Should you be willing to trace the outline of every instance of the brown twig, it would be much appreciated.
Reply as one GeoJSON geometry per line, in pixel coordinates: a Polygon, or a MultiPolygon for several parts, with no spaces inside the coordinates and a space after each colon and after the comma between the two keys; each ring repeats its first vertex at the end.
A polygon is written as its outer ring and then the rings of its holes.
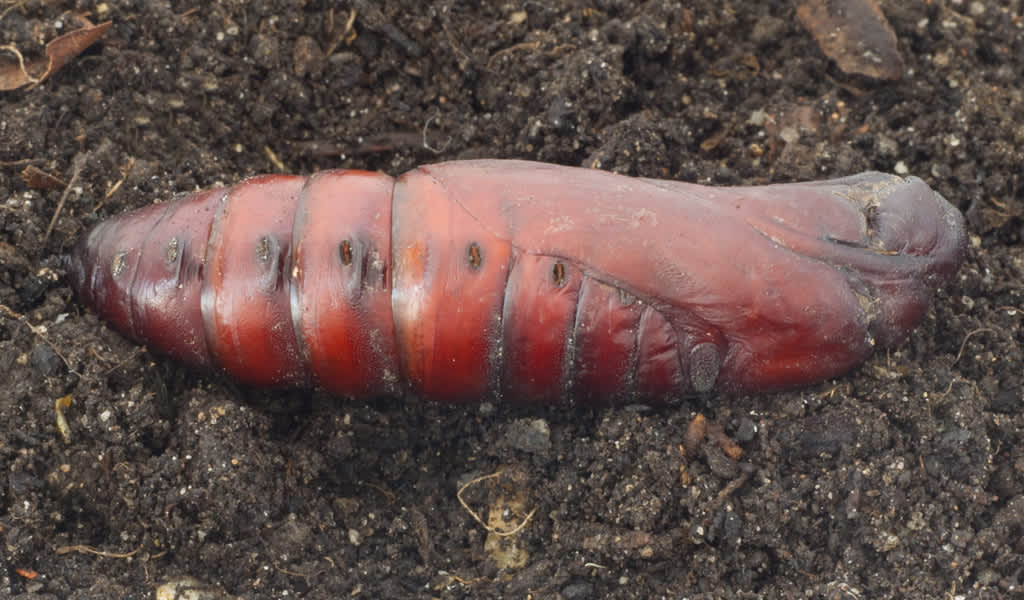
{"type": "Polygon", "coordinates": [[[87,153],[77,155],[73,160],[72,165],[72,176],[68,184],[64,189],[56,209],[46,230],[44,235],[43,242],[47,241],[62,211],[68,195],[77,182],[88,155],[87,153]]]}
{"type": "Polygon", "coordinates": [[[269,146],[265,145],[263,149],[265,154],[279,172],[285,172],[287,169],[283,163],[276,154],[269,146]]]}
{"type": "Polygon", "coordinates": [[[108,558],[115,558],[126,559],[131,557],[141,551],[142,545],[130,552],[124,553],[119,553],[103,551],[87,545],[71,545],[69,546],[62,546],[56,549],[55,553],[59,555],[67,554],[73,552],[78,552],[84,554],[91,554],[108,558]]]}
{"type": "Polygon", "coordinates": [[[104,200],[110,199],[117,191],[121,187],[134,166],[135,162],[135,157],[130,157],[127,165],[121,169],[121,178],[112,185],[104,195],[104,200]]]}
{"type": "Polygon", "coordinates": [[[26,164],[36,164],[45,162],[46,159],[40,158],[26,158],[10,161],[0,161],[0,167],[13,166],[18,166],[26,164]]]}

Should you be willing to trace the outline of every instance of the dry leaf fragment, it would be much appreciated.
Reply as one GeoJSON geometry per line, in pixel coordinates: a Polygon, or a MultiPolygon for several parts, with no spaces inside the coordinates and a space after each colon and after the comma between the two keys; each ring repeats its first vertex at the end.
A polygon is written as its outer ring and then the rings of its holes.
{"type": "Polygon", "coordinates": [[[825,55],[836,62],[844,73],[859,74],[878,79],[892,80],[899,79],[903,75],[904,66],[895,34],[881,10],[873,0],[798,0],[797,17],[812,34],[825,55]]]}
{"type": "Polygon", "coordinates": [[[0,91],[9,91],[27,86],[31,89],[44,81],[75,57],[98,40],[113,24],[109,21],[98,25],[91,25],[69,32],[50,41],[46,46],[46,57],[26,62],[18,49],[12,45],[0,46],[0,50],[4,50],[12,56],[0,55],[0,91]]]}
{"type": "Polygon", "coordinates": [[[47,190],[64,189],[67,184],[59,178],[44,171],[33,165],[27,165],[21,173],[23,180],[29,188],[34,189],[47,190]]]}

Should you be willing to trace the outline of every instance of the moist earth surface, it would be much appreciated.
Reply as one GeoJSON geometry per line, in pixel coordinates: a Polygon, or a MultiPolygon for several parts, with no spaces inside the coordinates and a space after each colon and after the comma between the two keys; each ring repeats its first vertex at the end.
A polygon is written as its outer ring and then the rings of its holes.
{"type": "Polygon", "coordinates": [[[824,55],[790,3],[744,1],[385,2],[4,2],[0,13],[0,58],[44,58],[45,43],[85,23],[114,22],[103,37],[39,85],[0,94],[0,598],[151,598],[160,584],[186,581],[203,598],[994,598],[1020,595],[1024,576],[1024,259],[1021,182],[1024,118],[1022,2],[921,1],[883,3],[905,64],[902,79],[886,82],[845,73],[824,55]],[[871,170],[918,175],[966,214],[970,238],[965,264],[909,339],[842,378],[783,394],[710,394],[667,408],[429,404],[413,398],[337,399],[320,391],[256,391],[158,356],[114,333],[71,296],[62,261],[82,231],[100,219],[188,192],[257,174],[348,167],[398,174],[423,163],[479,157],[529,159],[715,185],[739,185],[830,178],[871,170]]]}

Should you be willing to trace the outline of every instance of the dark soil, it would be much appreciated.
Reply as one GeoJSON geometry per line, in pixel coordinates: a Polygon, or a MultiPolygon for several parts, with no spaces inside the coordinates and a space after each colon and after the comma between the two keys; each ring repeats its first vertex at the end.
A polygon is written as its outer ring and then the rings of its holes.
{"type": "Polygon", "coordinates": [[[825,58],[788,3],[728,0],[566,0],[562,2],[213,2],[0,2],[0,42],[41,57],[45,42],[79,25],[75,13],[115,23],[103,39],[37,88],[0,94],[0,598],[152,598],[157,584],[186,576],[208,585],[205,597],[513,598],[1019,598],[1024,582],[1024,274],[1022,167],[1024,160],[1022,1],[923,0],[885,3],[908,69],[901,81],[885,83],[845,75],[825,58]],[[109,329],[71,297],[61,260],[82,230],[99,219],[191,190],[279,169],[300,173],[344,166],[400,173],[421,163],[471,157],[524,158],[714,184],[748,184],[841,176],[869,169],[916,173],[968,214],[971,246],[959,278],[940,292],[925,322],[900,348],[880,354],[847,377],[794,393],[715,396],[660,410],[431,405],[408,399],[343,403],[320,392],[255,392],[149,353],[109,329]],[[682,450],[687,425],[701,412],[744,450],[737,462],[713,442],[690,454],[682,450]],[[20,173],[29,164],[69,182],[78,161],[82,166],[49,237],[45,236],[63,191],[31,187],[20,173]],[[463,483],[500,471],[463,492],[467,505],[492,525],[511,527],[532,516],[501,552],[456,496],[463,483]],[[69,394],[67,442],[56,428],[55,400],[69,394]]]}

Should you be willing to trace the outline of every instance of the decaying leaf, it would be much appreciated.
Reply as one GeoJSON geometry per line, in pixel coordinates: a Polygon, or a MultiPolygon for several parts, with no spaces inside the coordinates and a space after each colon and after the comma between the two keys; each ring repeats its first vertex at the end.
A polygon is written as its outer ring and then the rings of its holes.
{"type": "Polygon", "coordinates": [[[803,24],[812,34],[825,55],[836,62],[844,73],[859,74],[878,79],[893,80],[901,78],[904,70],[904,64],[898,48],[895,34],[881,10],[873,0],[798,0],[797,15],[803,24]]]}
{"type": "Polygon", "coordinates": [[[59,178],[44,171],[33,165],[28,165],[21,173],[23,180],[29,188],[45,190],[64,189],[67,184],[59,178]]]}
{"type": "Polygon", "coordinates": [[[98,25],[89,25],[62,35],[50,41],[46,47],[46,57],[26,61],[19,50],[14,45],[0,46],[0,92],[27,87],[33,87],[43,82],[71,60],[98,40],[113,24],[109,21],[98,25]]]}

